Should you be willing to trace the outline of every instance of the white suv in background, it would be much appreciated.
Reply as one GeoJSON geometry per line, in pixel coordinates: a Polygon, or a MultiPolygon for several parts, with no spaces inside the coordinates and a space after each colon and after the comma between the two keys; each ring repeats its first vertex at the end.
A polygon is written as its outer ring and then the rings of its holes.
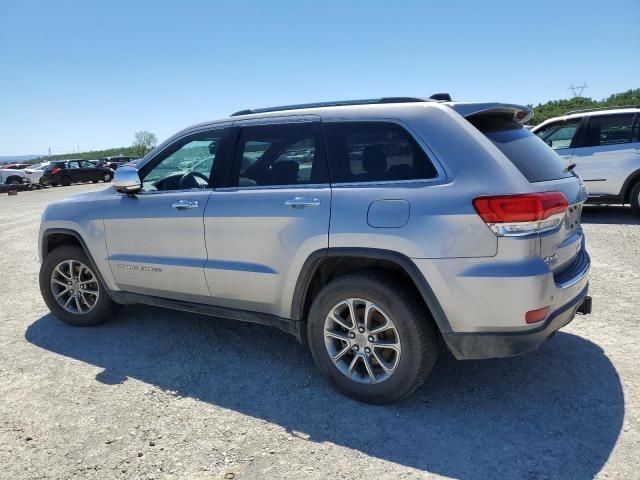
{"type": "Polygon", "coordinates": [[[587,185],[590,203],[615,203],[630,204],[635,214],[640,216],[640,107],[621,107],[615,108],[584,110],[570,112],[565,116],[549,119],[531,130],[550,146],[569,164],[575,164],[575,171],[587,185]]]}

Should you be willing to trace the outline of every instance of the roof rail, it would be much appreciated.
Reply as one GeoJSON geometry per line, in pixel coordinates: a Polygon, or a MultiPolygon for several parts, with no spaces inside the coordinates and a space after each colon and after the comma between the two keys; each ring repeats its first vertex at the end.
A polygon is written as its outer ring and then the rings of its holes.
{"type": "Polygon", "coordinates": [[[594,111],[609,110],[625,109],[632,108],[640,108],[640,105],[625,105],[623,106],[616,106],[602,107],[598,107],[582,109],[574,110],[564,113],[564,115],[574,114],[579,113],[585,113],[594,111]]]}
{"type": "Polygon", "coordinates": [[[444,98],[433,98],[437,96],[439,97],[446,95],[450,102],[451,98],[448,94],[437,94],[429,98],[413,97],[385,97],[374,99],[346,100],[289,105],[254,109],[246,109],[235,112],[230,116],[235,116],[251,114],[311,108],[358,105],[375,104],[402,103],[441,101],[448,100],[444,98]]]}

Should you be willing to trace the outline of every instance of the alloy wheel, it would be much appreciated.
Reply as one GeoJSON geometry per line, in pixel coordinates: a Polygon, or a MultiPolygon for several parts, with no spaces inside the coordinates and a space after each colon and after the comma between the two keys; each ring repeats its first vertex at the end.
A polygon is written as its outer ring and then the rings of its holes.
{"type": "Polygon", "coordinates": [[[51,276],[51,289],[55,299],[60,306],[69,313],[78,314],[87,314],[95,307],[98,301],[100,293],[100,288],[96,276],[89,267],[77,260],[65,260],[57,265],[53,270],[51,276]]]}
{"type": "Polygon", "coordinates": [[[366,384],[385,382],[397,369],[401,353],[401,343],[397,328],[389,315],[379,306],[365,299],[349,298],[338,303],[330,310],[325,320],[324,329],[324,337],[326,349],[331,359],[340,372],[352,380],[366,384]]]}

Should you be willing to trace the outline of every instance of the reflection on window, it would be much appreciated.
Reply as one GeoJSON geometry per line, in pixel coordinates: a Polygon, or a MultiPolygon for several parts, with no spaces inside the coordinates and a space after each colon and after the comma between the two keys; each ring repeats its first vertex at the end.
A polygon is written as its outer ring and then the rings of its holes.
{"type": "Polygon", "coordinates": [[[186,189],[197,188],[207,188],[209,181],[209,177],[212,171],[217,149],[221,138],[221,133],[199,135],[201,138],[194,139],[183,145],[177,150],[167,156],[156,165],[144,176],[143,187],[145,191],[186,189]]]}

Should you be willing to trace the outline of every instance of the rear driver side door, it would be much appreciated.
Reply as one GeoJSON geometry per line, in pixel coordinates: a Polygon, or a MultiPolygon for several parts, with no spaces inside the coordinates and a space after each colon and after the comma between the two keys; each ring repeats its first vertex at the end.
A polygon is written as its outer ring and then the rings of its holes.
{"type": "Polygon", "coordinates": [[[319,118],[311,116],[295,117],[256,121],[235,122],[236,146],[230,183],[227,187],[215,189],[207,205],[204,221],[208,258],[205,268],[205,275],[215,303],[221,306],[272,314],[288,318],[296,281],[303,265],[311,253],[328,248],[328,238],[331,196],[324,142],[319,118]]]}

